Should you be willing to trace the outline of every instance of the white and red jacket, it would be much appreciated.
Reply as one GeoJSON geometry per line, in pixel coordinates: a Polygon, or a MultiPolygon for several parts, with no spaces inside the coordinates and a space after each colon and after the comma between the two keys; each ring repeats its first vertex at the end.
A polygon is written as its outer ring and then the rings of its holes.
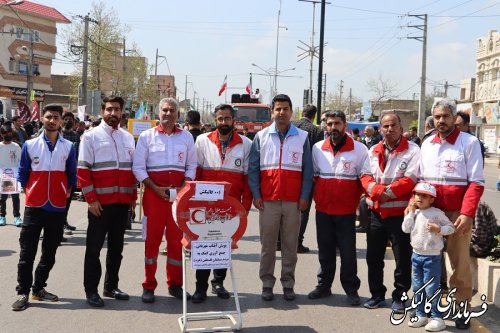
{"type": "Polygon", "coordinates": [[[363,190],[368,188],[369,184],[374,183],[374,179],[371,175],[368,151],[365,145],[352,139],[351,137],[346,135],[346,142],[335,155],[330,138],[328,138],[313,145],[312,154],[315,180],[314,195],[314,200],[316,204],[316,210],[331,215],[346,215],[355,213],[363,190]]]}
{"type": "Polygon", "coordinates": [[[26,151],[27,155],[24,159],[29,158],[31,164],[22,169],[30,169],[28,178],[26,184],[22,183],[26,193],[26,207],[46,207],[48,204],[56,210],[61,209],[66,207],[66,201],[69,188],[74,185],[74,168],[72,173],[73,177],[73,184],[69,184],[68,177],[67,162],[70,156],[74,159],[74,151],[73,144],[59,135],[53,151],[50,150],[45,139],[45,135],[41,134],[36,138],[26,141],[23,147],[23,151],[26,151]]]}
{"type": "Polygon", "coordinates": [[[164,132],[160,124],[156,127],[142,132],[138,140],[133,161],[133,171],[137,179],[142,182],[144,179],[149,178],[158,186],[163,187],[180,187],[187,176],[194,181],[196,175],[197,159],[193,137],[189,132],[175,127],[173,132],[170,135],[164,132]]]}
{"type": "Polygon", "coordinates": [[[484,190],[483,162],[480,145],[477,138],[467,133],[462,132],[456,127],[453,132],[442,142],[438,133],[434,136],[423,142],[421,150],[420,171],[420,178],[424,181],[433,184],[436,189],[437,196],[434,202],[434,206],[444,211],[458,211],[462,214],[470,217],[474,217],[478,206],[479,200],[484,190]]]}
{"type": "Polygon", "coordinates": [[[265,201],[274,200],[279,200],[297,202],[301,199],[307,200],[309,198],[312,185],[312,180],[313,172],[311,155],[307,132],[299,129],[292,124],[291,125],[282,143],[274,123],[272,125],[258,132],[254,139],[250,155],[249,170],[249,185],[254,198],[261,198],[265,201]]]}
{"type": "Polygon", "coordinates": [[[77,175],[78,177],[78,183],[88,203],[98,201],[102,204],[107,204],[120,203],[129,204],[135,201],[137,197],[136,180],[132,172],[132,162],[134,151],[134,140],[132,135],[128,132],[120,128],[114,129],[103,121],[99,126],[83,134],[81,140],[79,151],[77,175]]]}
{"type": "Polygon", "coordinates": [[[386,161],[385,152],[384,141],[380,142],[371,148],[369,152],[370,162],[370,168],[377,185],[373,186],[369,186],[367,192],[368,196],[366,200],[371,209],[380,214],[382,219],[392,216],[403,216],[414,187],[418,179],[419,169],[420,150],[418,145],[408,140],[402,135],[399,145],[391,152],[386,161]],[[377,200],[384,191],[391,199],[383,203],[381,203],[377,200]]]}
{"type": "Polygon", "coordinates": [[[203,181],[226,181],[231,183],[229,194],[239,200],[247,211],[251,210],[252,196],[248,184],[248,165],[251,146],[251,142],[246,136],[240,136],[237,132],[233,132],[231,139],[223,157],[220,139],[217,130],[209,133],[198,136],[195,145],[197,154],[198,166],[196,179],[203,181]]]}

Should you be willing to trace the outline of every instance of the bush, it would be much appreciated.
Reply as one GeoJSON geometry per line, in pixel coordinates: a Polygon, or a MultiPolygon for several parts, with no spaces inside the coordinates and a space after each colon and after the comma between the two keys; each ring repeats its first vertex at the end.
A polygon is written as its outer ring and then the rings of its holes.
{"type": "Polygon", "coordinates": [[[496,263],[500,263],[500,228],[498,225],[496,235],[493,242],[493,247],[489,255],[486,259],[496,263]]]}

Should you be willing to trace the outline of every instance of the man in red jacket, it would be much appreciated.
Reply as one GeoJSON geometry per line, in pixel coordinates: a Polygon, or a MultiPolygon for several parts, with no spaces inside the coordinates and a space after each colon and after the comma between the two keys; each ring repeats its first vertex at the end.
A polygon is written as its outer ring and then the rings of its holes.
{"type": "MultiPolygon", "coordinates": [[[[435,103],[432,108],[436,133],[423,142],[420,163],[420,172],[422,180],[433,184],[437,192],[437,196],[433,206],[442,210],[454,224],[456,229],[455,233],[447,237],[446,248],[453,271],[449,281],[451,288],[457,288],[455,298],[458,304],[463,301],[470,301],[472,297],[472,280],[470,268],[470,254],[469,250],[473,221],[484,187],[483,162],[480,144],[477,138],[465,132],[461,132],[455,125],[457,111],[455,101],[446,98],[435,103]]],[[[455,324],[458,329],[468,329],[470,325],[466,317],[456,319],[455,324]]]]}
{"type": "Polygon", "coordinates": [[[316,204],[316,216],[317,238],[319,251],[320,271],[318,275],[318,285],[308,296],[311,300],[331,295],[331,286],[335,277],[336,265],[336,248],[340,249],[341,269],[340,278],[342,286],[347,296],[347,302],[354,307],[360,304],[358,292],[360,281],[357,275],[356,246],[356,237],[355,226],[356,210],[362,190],[375,185],[370,169],[368,150],[362,143],[353,140],[345,131],[347,126],[345,114],[341,111],[326,112],[326,128],[329,134],[328,138],[315,144],[312,150],[313,165],[315,173],[315,178],[314,200],[316,204]]]}
{"type": "Polygon", "coordinates": [[[405,210],[417,180],[420,151],[419,147],[405,138],[402,134],[401,120],[397,114],[388,112],[382,115],[380,121],[381,129],[384,139],[371,148],[369,152],[372,173],[377,185],[368,188],[367,202],[370,209],[370,223],[367,234],[367,251],[366,258],[368,266],[368,279],[370,291],[372,297],[364,303],[365,308],[373,309],[385,305],[385,294],[387,290],[383,283],[384,267],[384,258],[387,242],[390,241],[396,262],[396,268],[394,272],[394,289],[392,293],[392,310],[396,313],[405,313],[405,304],[401,296],[411,288],[411,255],[412,251],[409,234],[402,232],[402,224],[405,210]]]}
{"type": "Polygon", "coordinates": [[[118,300],[128,300],[129,296],[118,288],[119,279],[118,275],[121,264],[125,230],[130,206],[135,208],[136,192],[136,181],[132,171],[132,160],[134,152],[134,140],[132,135],[120,127],[120,123],[124,101],[121,97],[105,97],[101,107],[102,121],[100,125],[82,136],[79,152],[77,175],[79,184],[88,205],[88,224],[84,268],[84,285],[88,304],[94,307],[103,307],[104,303],[97,290],[101,275],[101,266],[99,255],[107,234],[108,246],[106,261],[106,272],[103,295],[118,300]]]}
{"type": "MultiPolygon", "coordinates": [[[[215,131],[199,135],[195,143],[198,162],[198,166],[196,179],[202,181],[219,181],[223,180],[231,183],[230,195],[241,201],[248,214],[252,203],[252,196],[248,184],[248,167],[249,155],[252,143],[249,139],[244,136],[240,136],[234,129],[234,118],[235,112],[231,105],[223,104],[215,107],[215,120],[217,128],[215,131]]],[[[196,290],[192,297],[192,303],[198,303],[202,302],[207,298],[208,279],[210,275],[210,270],[196,270],[196,290]]],[[[212,293],[223,299],[227,299],[230,295],[223,285],[227,270],[225,269],[214,269],[214,278],[211,282],[212,286],[212,293]]]]}

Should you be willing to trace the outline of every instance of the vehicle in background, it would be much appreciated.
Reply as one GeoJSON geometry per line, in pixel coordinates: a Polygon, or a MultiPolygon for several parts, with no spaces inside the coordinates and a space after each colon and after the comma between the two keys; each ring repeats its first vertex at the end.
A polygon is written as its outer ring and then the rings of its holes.
{"type": "Polygon", "coordinates": [[[248,139],[253,139],[256,133],[272,123],[271,116],[271,109],[269,105],[257,102],[259,99],[251,98],[249,94],[233,94],[231,97],[231,104],[235,111],[235,128],[239,134],[244,134],[246,131],[248,139]]]}

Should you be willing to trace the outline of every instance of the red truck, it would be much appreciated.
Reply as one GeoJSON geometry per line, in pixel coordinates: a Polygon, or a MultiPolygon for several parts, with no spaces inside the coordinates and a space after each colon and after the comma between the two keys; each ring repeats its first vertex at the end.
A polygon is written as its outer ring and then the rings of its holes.
{"type": "Polygon", "coordinates": [[[232,99],[232,105],[236,113],[235,126],[238,133],[243,134],[245,128],[248,129],[247,137],[253,139],[256,133],[272,123],[271,116],[271,109],[269,105],[260,103],[254,99],[248,99],[248,102],[244,102],[245,98],[240,98],[239,100],[233,96],[232,99]]]}

